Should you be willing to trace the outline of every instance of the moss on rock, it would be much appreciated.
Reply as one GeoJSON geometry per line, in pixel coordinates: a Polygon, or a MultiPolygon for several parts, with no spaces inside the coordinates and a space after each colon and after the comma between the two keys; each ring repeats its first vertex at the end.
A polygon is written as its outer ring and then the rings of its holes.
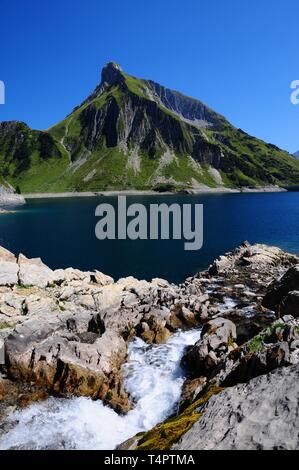
{"type": "Polygon", "coordinates": [[[182,413],[177,416],[171,418],[156,426],[151,430],[143,434],[137,445],[136,450],[168,450],[180,439],[183,434],[185,434],[202,415],[203,414],[197,410],[207,403],[211,397],[221,392],[224,389],[217,387],[211,387],[203,394],[201,398],[196,401],[192,404],[182,413]]]}

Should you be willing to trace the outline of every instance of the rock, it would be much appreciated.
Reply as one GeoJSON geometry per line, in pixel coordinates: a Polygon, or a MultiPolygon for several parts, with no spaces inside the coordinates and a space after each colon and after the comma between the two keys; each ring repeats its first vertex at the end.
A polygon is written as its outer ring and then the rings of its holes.
{"type": "Polygon", "coordinates": [[[135,436],[122,443],[118,446],[117,445],[116,450],[120,451],[131,450],[136,450],[137,447],[141,437],[142,437],[143,433],[140,433],[135,436]]]}
{"type": "Polygon", "coordinates": [[[196,322],[195,317],[193,312],[192,312],[187,308],[183,306],[181,310],[181,315],[184,323],[191,326],[196,324],[196,322]]]}
{"type": "Polygon", "coordinates": [[[278,368],[288,366],[299,363],[299,357],[296,342],[299,338],[299,323],[293,323],[292,321],[285,323],[278,321],[263,331],[258,335],[242,346],[233,350],[232,352],[228,354],[218,370],[214,378],[215,382],[221,386],[232,386],[238,383],[244,383],[260,375],[266,374],[278,368]]]}
{"type": "Polygon", "coordinates": [[[52,279],[53,271],[49,268],[42,262],[40,258],[30,259],[26,258],[24,255],[20,254],[18,259],[19,269],[19,281],[21,285],[28,286],[37,286],[41,288],[45,288],[52,279]]]}
{"type": "Polygon", "coordinates": [[[0,403],[4,398],[4,385],[3,380],[0,374],[0,403]]]}
{"type": "Polygon", "coordinates": [[[157,344],[165,343],[170,337],[171,335],[170,331],[167,328],[163,327],[158,327],[156,331],[154,342],[157,344]]]}
{"type": "Polygon", "coordinates": [[[23,315],[30,316],[42,316],[46,311],[48,315],[54,312],[58,312],[58,306],[55,300],[50,297],[46,296],[44,292],[42,292],[41,295],[29,294],[25,299],[22,306],[23,310],[23,315]]]}
{"type": "Polygon", "coordinates": [[[0,336],[0,367],[5,364],[5,345],[4,338],[1,338],[0,336]]]}
{"type": "Polygon", "coordinates": [[[202,330],[201,339],[193,346],[188,349],[182,360],[182,364],[186,367],[191,375],[197,377],[206,376],[210,376],[220,362],[224,360],[225,356],[229,351],[229,347],[234,344],[236,337],[236,327],[231,321],[223,318],[218,318],[205,324],[202,330]]]}
{"type": "Polygon", "coordinates": [[[0,247],[0,286],[13,285],[18,284],[18,275],[19,267],[17,263],[16,257],[10,252],[4,248],[0,247]]]}
{"type": "Polygon", "coordinates": [[[287,295],[282,301],[279,307],[279,313],[281,316],[284,315],[291,315],[296,318],[298,318],[299,316],[299,290],[295,290],[297,291],[292,291],[287,294],[287,295]]]}
{"type": "Polygon", "coordinates": [[[280,369],[271,374],[259,377],[244,385],[239,385],[228,389],[210,399],[207,405],[197,411],[204,414],[172,449],[177,450],[262,450],[299,450],[298,430],[299,426],[299,366],[292,367],[280,369]]]}
{"type": "Polygon", "coordinates": [[[115,283],[114,282],[114,279],[111,277],[100,272],[96,270],[94,273],[90,273],[91,278],[91,282],[94,282],[99,285],[104,286],[115,283]]]}
{"type": "Polygon", "coordinates": [[[21,195],[16,193],[14,189],[10,184],[6,182],[0,184],[0,204],[3,205],[22,205],[26,203],[25,198],[21,195]]]}
{"type": "Polygon", "coordinates": [[[240,267],[249,267],[253,270],[257,270],[261,272],[265,272],[268,266],[272,266],[285,265],[297,263],[299,260],[296,256],[285,253],[278,248],[260,244],[258,244],[251,246],[246,242],[234,251],[218,258],[209,268],[209,274],[214,276],[221,274],[228,273],[233,270],[240,267]]]}
{"type": "MultiPolygon", "coordinates": [[[[262,351],[257,351],[250,354],[241,355],[239,360],[238,360],[232,365],[229,363],[229,367],[223,367],[225,374],[220,373],[217,379],[217,383],[221,384],[221,386],[227,387],[235,385],[239,383],[245,383],[256,377],[266,374],[278,368],[290,365],[290,354],[288,342],[282,342],[276,344],[263,347],[262,351]]],[[[231,360],[228,357],[228,363],[231,360]]]]}
{"type": "Polygon", "coordinates": [[[126,357],[126,344],[122,337],[112,330],[107,330],[103,333],[89,333],[95,322],[93,315],[87,312],[81,312],[79,316],[66,313],[55,316],[51,319],[29,320],[22,325],[16,327],[15,331],[6,339],[6,345],[9,364],[9,373],[11,377],[29,382],[33,381],[37,384],[44,387],[49,391],[64,396],[78,395],[105,399],[109,390],[110,404],[123,410],[128,407],[128,399],[121,386],[121,376],[120,369],[126,357]]]}
{"type": "Polygon", "coordinates": [[[288,293],[292,291],[299,290],[299,266],[296,265],[289,269],[285,275],[279,280],[272,283],[269,287],[266,295],[263,300],[263,306],[270,309],[278,311],[281,301],[286,297],[288,293]]]}
{"type": "Polygon", "coordinates": [[[197,396],[203,391],[207,383],[207,381],[206,377],[201,377],[194,379],[185,381],[183,387],[181,399],[179,407],[180,411],[182,411],[188,406],[195,401],[196,401],[197,396]]]}
{"type": "Polygon", "coordinates": [[[248,308],[231,310],[226,312],[222,312],[222,317],[228,319],[235,324],[237,333],[237,343],[240,345],[248,341],[255,336],[264,329],[269,326],[275,321],[277,317],[275,313],[266,309],[257,306],[256,308],[248,308]]]}

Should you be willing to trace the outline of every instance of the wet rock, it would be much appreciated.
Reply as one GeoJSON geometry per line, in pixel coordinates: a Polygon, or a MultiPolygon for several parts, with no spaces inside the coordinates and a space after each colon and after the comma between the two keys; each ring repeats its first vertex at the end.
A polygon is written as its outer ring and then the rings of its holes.
{"type": "Polygon", "coordinates": [[[14,332],[6,339],[6,345],[9,373],[11,377],[28,382],[34,381],[38,385],[43,386],[49,391],[63,396],[80,395],[105,399],[108,392],[112,393],[110,403],[116,407],[124,408],[128,407],[128,399],[122,389],[121,383],[120,368],[126,358],[126,343],[116,332],[110,330],[94,336],[91,342],[88,332],[93,316],[87,312],[80,312],[81,317],[68,314],[61,314],[48,319],[29,320],[22,325],[16,327],[14,332]]]}
{"type": "Polygon", "coordinates": [[[201,377],[194,379],[185,381],[183,387],[181,399],[179,407],[180,411],[182,411],[188,406],[195,401],[198,396],[204,389],[206,387],[207,381],[206,377],[201,377]]]}
{"type": "Polygon", "coordinates": [[[187,368],[190,374],[197,377],[206,376],[210,376],[219,364],[223,360],[230,349],[235,347],[236,333],[236,327],[231,321],[223,318],[218,318],[207,323],[203,326],[201,338],[196,344],[188,349],[182,360],[182,364],[187,368]]]}

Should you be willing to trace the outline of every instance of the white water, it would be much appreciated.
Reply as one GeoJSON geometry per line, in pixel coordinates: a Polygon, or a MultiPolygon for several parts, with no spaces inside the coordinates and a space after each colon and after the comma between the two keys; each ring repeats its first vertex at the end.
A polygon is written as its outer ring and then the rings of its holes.
{"type": "Polygon", "coordinates": [[[167,343],[157,346],[149,346],[140,339],[136,339],[129,345],[129,362],[124,366],[125,386],[135,403],[134,409],[125,416],[120,416],[100,402],[85,398],[59,399],[52,398],[42,403],[32,405],[26,409],[12,413],[8,419],[8,424],[13,427],[9,432],[0,438],[0,449],[20,448],[25,449],[88,449],[109,450],[141,431],[146,431],[165,419],[175,410],[179,400],[184,379],[180,363],[185,346],[194,344],[200,337],[200,330],[191,330],[186,332],[179,332],[173,335],[167,343]]]}

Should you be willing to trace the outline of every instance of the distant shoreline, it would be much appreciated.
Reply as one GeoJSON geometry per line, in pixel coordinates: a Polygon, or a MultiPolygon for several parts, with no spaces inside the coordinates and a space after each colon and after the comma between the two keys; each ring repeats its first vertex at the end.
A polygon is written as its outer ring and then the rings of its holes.
{"type": "Polygon", "coordinates": [[[175,195],[190,194],[188,195],[205,194],[217,194],[250,193],[258,193],[265,192],[269,193],[278,192],[286,192],[287,190],[283,188],[275,186],[267,186],[269,187],[233,189],[222,187],[213,188],[205,187],[201,187],[192,189],[188,189],[176,192],[174,191],[160,192],[152,190],[117,190],[93,192],[73,192],[51,193],[33,193],[23,194],[24,199],[37,199],[68,198],[97,197],[105,197],[122,195],[125,196],[152,196],[175,195]]]}

